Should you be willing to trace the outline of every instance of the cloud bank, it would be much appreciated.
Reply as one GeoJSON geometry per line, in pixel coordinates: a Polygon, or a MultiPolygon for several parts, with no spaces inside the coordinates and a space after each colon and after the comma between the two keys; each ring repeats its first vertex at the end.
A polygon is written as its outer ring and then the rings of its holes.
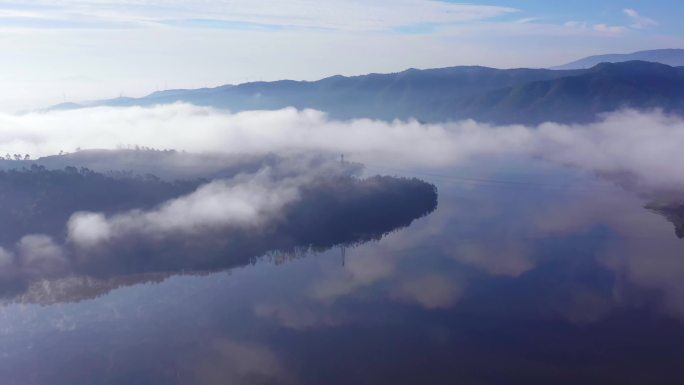
{"type": "Polygon", "coordinates": [[[323,112],[290,108],[274,111],[250,111],[233,114],[225,111],[185,104],[174,104],[147,108],[135,107],[121,108],[103,107],[66,111],[38,112],[20,115],[0,114],[0,153],[43,155],[88,148],[114,148],[130,145],[142,145],[160,149],[170,148],[194,152],[211,152],[227,154],[250,154],[318,152],[336,155],[343,154],[349,159],[370,164],[391,164],[400,167],[433,166],[450,166],[479,156],[520,154],[533,156],[606,174],[629,174],[648,187],[684,189],[684,171],[679,166],[684,160],[679,144],[684,142],[684,121],[658,112],[621,111],[606,115],[598,122],[586,125],[567,125],[546,123],[536,127],[514,126],[492,126],[469,121],[440,124],[424,124],[414,121],[387,122],[364,119],[348,121],[331,121],[323,112]]]}

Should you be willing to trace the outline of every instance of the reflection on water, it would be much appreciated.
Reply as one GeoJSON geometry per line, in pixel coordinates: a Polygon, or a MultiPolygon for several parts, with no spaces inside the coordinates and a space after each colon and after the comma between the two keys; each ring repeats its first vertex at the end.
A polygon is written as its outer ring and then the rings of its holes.
{"type": "Polygon", "coordinates": [[[684,245],[673,233],[672,222],[644,206],[649,202],[592,176],[544,164],[508,161],[453,170],[413,170],[407,173],[437,184],[441,196],[437,211],[377,241],[316,253],[308,252],[293,260],[275,255],[251,265],[201,275],[161,273],[145,273],[100,279],[72,277],[56,282],[35,283],[20,301],[0,307],[0,376],[3,384],[89,384],[95,382],[105,384],[376,384],[455,383],[478,384],[610,384],[679,383],[684,348],[677,338],[684,333],[684,245]],[[80,302],[47,300],[40,295],[61,290],[63,299],[78,298],[80,302]]]}
{"type": "MultiPolygon", "coordinates": [[[[67,300],[77,300],[99,295],[121,286],[154,280],[185,272],[199,274],[246,265],[265,255],[285,260],[310,251],[322,251],[337,245],[347,246],[379,239],[385,234],[408,225],[414,220],[432,212],[437,206],[436,186],[416,179],[377,176],[361,179],[346,175],[326,174],[312,179],[291,194],[297,197],[272,213],[247,205],[239,198],[259,196],[259,191],[240,192],[231,197],[217,198],[210,183],[190,195],[160,206],[153,214],[131,211],[109,219],[100,214],[77,212],[68,223],[68,234],[63,246],[47,235],[26,235],[16,243],[20,259],[0,247],[0,276],[0,295],[6,299],[45,304],[67,300]],[[223,221],[253,215],[259,218],[242,225],[223,221]],[[198,212],[203,221],[187,217],[198,212]],[[206,216],[220,219],[219,223],[206,221],[206,216]],[[76,227],[73,218],[81,221],[76,227]]],[[[270,197],[262,198],[265,207],[288,193],[269,185],[270,197]]]]}

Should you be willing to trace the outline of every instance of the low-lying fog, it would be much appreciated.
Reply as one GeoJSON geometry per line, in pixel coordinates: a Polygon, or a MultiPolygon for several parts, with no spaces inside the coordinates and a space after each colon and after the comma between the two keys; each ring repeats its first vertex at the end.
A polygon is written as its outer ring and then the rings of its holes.
{"type": "MultiPolygon", "coordinates": [[[[145,147],[209,154],[249,155],[275,153],[280,155],[305,152],[321,152],[336,155],[343,154],[350,160],[368,164],[380,164],[403,168],[417,166],[450,166],[477,156],[517,154],[527,154],[551,161],[609,174],[629,174],[652,188],[684,188],[684,171],[679,166],[684,160],[684,154],[678,145],[684,138],[684,121],[657,111],[645,112],[626,110],[609,114],[591,125],[565,125],[546,123],[537,127],[513,126],[491,126],[468,121],[439,124],[422,124],[416,121],[396,121],[391,123],[364,119],[349,121],[332,121],[322,112],[289,108],[276,111],[248,111],[234,114],[221,110],[184,104],[172,104],[148,108],[136,107],[102,107],[60,111],[33,112],[21,115],[0,114],[0,154],[40,157],[84,149],[107,149],[145,147]]],[[[126,158],[116,161],[110,158],[106,163],[112,167],[128,167],[126,158]]],[[[174,158],[174,168],[179,168],[185,160],[174,158]]],[[[198,167],[198,160],[194,160],[185,167],[198,167]]],[[[217,160],[208,156],[206,161],[216,165],[217,160]]]]}
{"type": "Polygon", "coordinates": [[[600,174],[640,194],[684,189],[683,154],[677,144],[684,140],[684,121],[655,111],[647,113],[627,110],[606,115],[599,122],[578,127],[548,123],[536,127],[514,126],[490,126],[471,121],[425,124],[415,121],[329,120],[323,112],[308,110],[251,111],[234,114],[220,110],[183,104],[150,107],[101,107],[62,111],[33,112],[21,115],[0,115],[0,151],[7,154],[0,162],[0,213],[0,289],[10,296],[26,290],[33,281],[79,275],[103,278],[122,275],[223,269],[238,266],[268,253],[327,248],[377,239],[433,211],[437,204],[436,186],[416,179],[389,177],[362,177],[364,167],[412,176],[433,169],[443,170],[487,158],[535,158],[600,174]]]}

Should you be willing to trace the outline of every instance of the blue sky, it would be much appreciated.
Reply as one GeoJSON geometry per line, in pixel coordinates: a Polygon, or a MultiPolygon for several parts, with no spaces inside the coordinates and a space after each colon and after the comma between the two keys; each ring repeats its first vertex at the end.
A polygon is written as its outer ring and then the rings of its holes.
{"type": "Polygon", "coordinates": [[[5,86],[0,92],[0,110],[31,108],[62,101],[144,94],[163,88],[198,87],[257,80],[294,79],[314,79],[335,74],[353,74],[397,71],[411,67],[421,68],[476,64],[497,67],[547,67],[594,54],[669,47],[684,48],[684,2],[658,0],[592,1],[537,1],[495,0],[469,2],[420,0],[42,0],[0,1],[0,48],[5,54],[0,79],[5,86]]]}
{"type": "Polygon", "coordinates": [[[577,0],[568,1],[518,0],[504,0],[500,1],[478,1],[473,3],[485,5],[495,5],[512,7],[520,10],[520,14],[526,17],[533,17],[552,22],[561,23],[570,20],[579,20],[594,23],[605,23],[613,25],[627,25],[630,21],[623,11],[625,9],[632,9],[647,17],[651,18],[659,22],[659,29],[674,32],[684,32],[684,27],[680,22],[684,6],[684,2],[665,0],[627,0],[623,1],[577,0]]]}

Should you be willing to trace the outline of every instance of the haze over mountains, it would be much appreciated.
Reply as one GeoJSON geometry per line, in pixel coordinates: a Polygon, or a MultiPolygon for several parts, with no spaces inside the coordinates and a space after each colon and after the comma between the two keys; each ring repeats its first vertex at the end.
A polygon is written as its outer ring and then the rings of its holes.
{"type": "Polygon", "coordinates": [[[158,91],[142,98],[123,97],[80,104],[67,103],[52,107],[56,109],[68,109],[92,106],[146,106],[182,102],[231,110],[235,112],[249,110],[274,110],[292,106],[299,109],[310,108],[327,112],[332,119],[370,118],[383,120],[412,119],[427,122],[438,122],[469,119],[496,124],[538,124],[548,121],[564,123],[585,123],[594,121],[603,113],[628,108],[643,110],[661,109],[668,113],[684,115],[684,67],[677,67],[651,61],[620,61],[634,56],[649,59],[661,59],[670,63],[684,62],[683,50],[661,50],[618,57],[608,56],[601,59],[617,63],[601,63],[586,69],[498,69],[476,66],[467,66],[420,70],[414,69],[388,74],[371,74],[351,77],[335,76],[315,81],[293,81],[257,82],[198,89],[158,91]]]}
{"type": "Polygon", "coordinates": [[[550,68],[558,70],[581,69],[586,69],[601,63],[615,63],[629,61],[646,61],[655,62],[672,66],[684,66],[684,49],[658,49],[639,51],[633,53],[623,54],[614,54],[596,55],[583,58],[573,62],[550,68]]]}

